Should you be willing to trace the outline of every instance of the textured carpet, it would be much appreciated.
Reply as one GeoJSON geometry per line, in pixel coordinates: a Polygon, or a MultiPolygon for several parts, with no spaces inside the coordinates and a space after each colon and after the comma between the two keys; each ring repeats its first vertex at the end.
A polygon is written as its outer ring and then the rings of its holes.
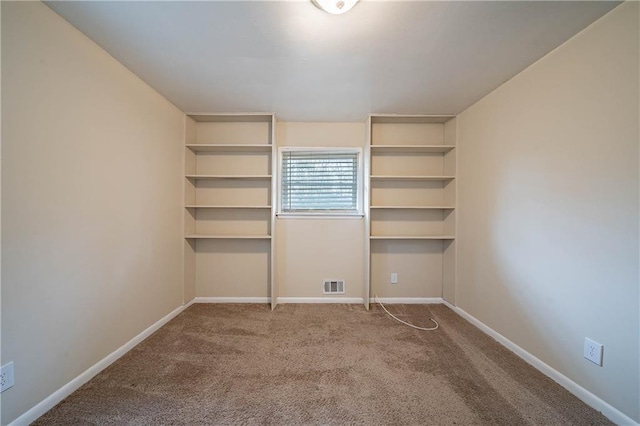
{"type": "Polygon", "coordinates": [[[489,424],[518,425],[593,425],[612,424],[606,419],[443,305],[393,305],[390,310],[404,320],[430,327],[429,316],[441,323],[437,331],[417,331],[392,320],[377,306],[368,312],[360,305],[280,305],[274,313],[265,305],[228,305],[199,304],[193,305],[35,422],[40,425],[107,424],[151,425],[162,424],[262,424],[471,425],[489,424]]]}

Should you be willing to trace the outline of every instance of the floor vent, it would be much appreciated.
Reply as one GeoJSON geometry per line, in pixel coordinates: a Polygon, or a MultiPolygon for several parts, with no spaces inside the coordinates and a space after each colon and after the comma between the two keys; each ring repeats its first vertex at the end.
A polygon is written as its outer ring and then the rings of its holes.
{"type": "Polygon", "coordinates": [[[323,294],[345,294],[345,280],[324,280],[323,285],[323,294]]]}

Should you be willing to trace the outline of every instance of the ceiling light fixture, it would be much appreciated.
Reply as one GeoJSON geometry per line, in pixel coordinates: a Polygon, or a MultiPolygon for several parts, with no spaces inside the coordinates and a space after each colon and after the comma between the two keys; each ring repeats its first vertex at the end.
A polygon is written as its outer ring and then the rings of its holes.
{"type": "Polygon", "coordinates": [[[311,0],[312,3],[317,7],[331,14],[339,15],[347,12],[352,9],[359,0],[311,0]]]}

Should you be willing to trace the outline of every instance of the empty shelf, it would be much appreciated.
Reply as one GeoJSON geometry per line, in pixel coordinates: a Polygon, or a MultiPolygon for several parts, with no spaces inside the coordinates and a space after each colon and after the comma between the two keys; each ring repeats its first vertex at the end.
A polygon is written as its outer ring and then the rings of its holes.
{"type": "Polygon", "coordinates": [[[184,237],[190,239],[271,239],[271,236],[267,235],[220,235],[198,234],[191,234],[184,237]]]}
{"type": "Polygon", "coordinates": [[[390,235],[384,236],[378,235],[376,236],[370,236],[370,240],[454,240],[455,238],[454,236],[436,235],[390,235]]]}
{"type": "Polygon", "coordinates": [[[273,146],[266,144],[188,144],[185,146],[194,152],[213,152],[211,153],[220,152],[271,152],[273,146]]]}
{"type": "Polygon", "coordinates": [[[386,209],[409,210],[452,210],[456,208],[452,206],[370,206],[370,209],[386,209]]]}
{"type": "Polygon", "coordinates": [[[257,180],[267,180],[271,179],[271,175],[186,175],[186,178],[198,180],[207,180],[230,179],[236,179],[257,180]]]}
{"type": "Polygon", "coordinates": [[[387,114],[371,114],[371,123],[395,123],[399,124],[420,123],[444,123],[456,117],[453,115],[409,115],[387,114]]]}
{"type": "Polygon", "coordinates": [[[455,148],[455,146],[449,145],[371,145],[372,152],[381,153],[407,152],[416,153],[445,153],[450,151],[455,148]]]}
{"type": "Polygon", "coordinates": [[[273,114],[261,113],[213,113],[209,114],[195,113],[188,113],[187,116],[197,122],[207,122],[230,123],[260,122],[272,122],[273,118],[273,114]]]}
{"type": "Polygon", "coordinates": [[[212,209],[267,209],[267,210],[272,208],[269,206],[251,206],[229,205],[195,205],[187,205],[184,207],[189,208],[212,209]]]}
{"type": "Polygon", "coordinates": [[[388,176],[376,175],[370,175],[371,180],[405,180],[428,181],[450,181],[456,178],[453,176],[402,176],[392,175],[388,176]]]}

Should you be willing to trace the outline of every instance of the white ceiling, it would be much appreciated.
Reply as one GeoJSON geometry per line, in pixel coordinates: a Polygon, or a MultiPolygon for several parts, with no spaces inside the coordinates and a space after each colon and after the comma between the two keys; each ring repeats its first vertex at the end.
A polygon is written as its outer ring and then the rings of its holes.
{"type": "Polygon", "coordinates": [[[617,2],[472,1],[468,2],[402,1],[362,1],[347,14],[336,16],[322,12],[308,1],[154,2],[81,1],[49,2],[49,6],[185,112],[275,112],[280,119],[291,121],[361,121],[370,113],[410,113],[439,114],[460,112],[616,6],[617,2]]]}

